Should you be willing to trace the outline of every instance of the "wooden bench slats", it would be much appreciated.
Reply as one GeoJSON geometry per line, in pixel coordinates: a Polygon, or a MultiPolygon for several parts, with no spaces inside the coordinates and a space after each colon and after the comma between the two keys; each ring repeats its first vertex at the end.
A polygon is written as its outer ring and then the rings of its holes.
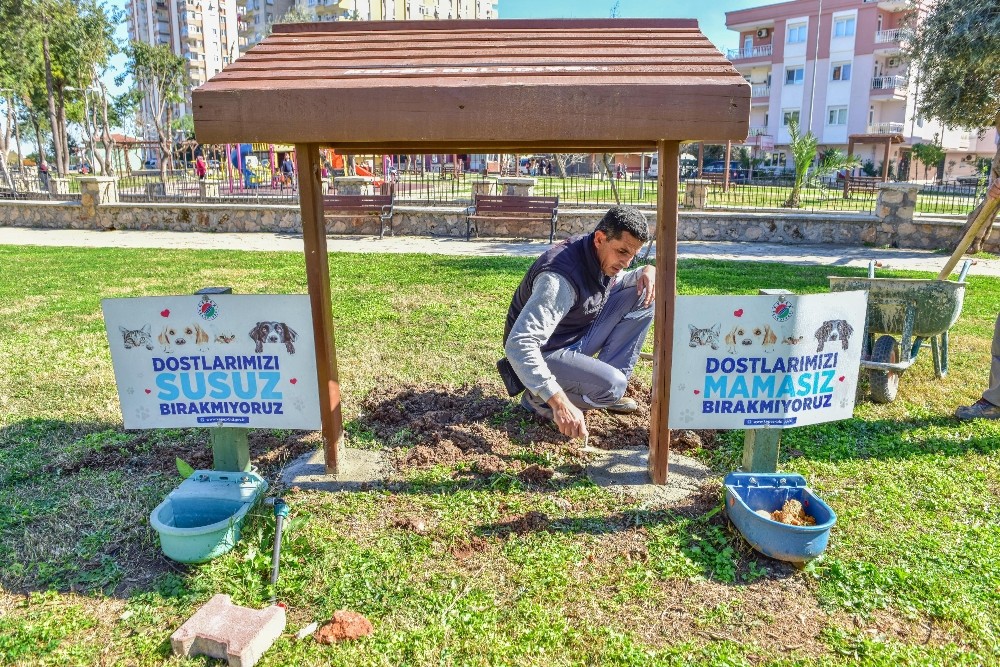
{"type": "Polygon", "coordinates": [[[467,239],[471,238],[471,232],[472,220],[479,219],[506,220],[535,220],[550,219],[550,244],[554,239],[554,235],[558,214],[558,196],[552,197],[489,195],[475,194],[473,204],[467,211],[467,239]]]}
{"type": "Polygon", "coordinates": [[[380,229],[379,238],[383,238],[386,224],[391,222],[394,203],[394,195],[327,195],[323,197],[324,205],[324,217],[337,218],[352,218],[361,215],[378,215],[380,219],[380,229]]]}

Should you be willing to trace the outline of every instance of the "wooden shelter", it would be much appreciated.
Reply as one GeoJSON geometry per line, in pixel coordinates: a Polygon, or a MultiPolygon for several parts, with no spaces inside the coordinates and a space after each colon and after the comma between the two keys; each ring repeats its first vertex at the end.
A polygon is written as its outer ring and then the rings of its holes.
{"type": "Polygon", "coordinates": [[[676,270],[679,149],[680,141],[744,141],[749,131],[750,86],[698,29],[696,20],[559,19],[350,22],[284,25],[192,94],[197,138],[204,143],[259,142],[295,144],[301,183],[300,197],[308,282],[313,312],[327,471],[335,472],[342,427],[321,188],[319,149],[329,147],[345,153],[412,153],[579,151],[658,151],[660,167],[656,231],[657,293],[655,312],[654,377],[649,469],[654,483],[666,482],[669,435],[667,424],[676,270]]]}

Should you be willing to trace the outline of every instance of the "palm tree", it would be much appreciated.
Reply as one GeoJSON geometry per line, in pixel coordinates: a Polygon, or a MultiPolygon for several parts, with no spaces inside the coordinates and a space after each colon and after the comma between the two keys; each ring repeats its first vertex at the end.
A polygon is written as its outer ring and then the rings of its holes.
{"type": "Polygon", "coordinates": [[[810,131],[803,135],[799,133],[798,123],[793,120],[788,124],[790,139],[789,146],[794,162],[795,176],[791,192],[782,206],[789,208],[801,207],[800,194],[803,187],[807,185],[825,190],[825,185],[821,182],[820,177],[845,169],[854,168],[860,164],[860,159],[856,156],[849,156],[836,148],[825,151],[816,167],[810,173],[810,168],[817,155],[818,138],[810,131]]]}

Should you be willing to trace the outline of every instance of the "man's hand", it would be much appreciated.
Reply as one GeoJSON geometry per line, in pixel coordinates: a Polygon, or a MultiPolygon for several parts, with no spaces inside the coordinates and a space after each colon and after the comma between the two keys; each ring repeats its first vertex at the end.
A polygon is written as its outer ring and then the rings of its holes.
{"type": "Polygon", "coordinates": [[[562,434],[572,438],[579,437],[584,437],[588,434],[583,413],[579,408],[572,404],[564,392],[560,391],[549,399],[548,404],[553,410],[553,418],[562,434]]]}
{"type": "Polygon", "coordinates": [[[641,295],[645,289],[645,297],[643,303],[643,307],[647,307],[654,301],[655,295],[655,267],[646,264],[640,271],[636,282],[637,292],[641,295]]]}

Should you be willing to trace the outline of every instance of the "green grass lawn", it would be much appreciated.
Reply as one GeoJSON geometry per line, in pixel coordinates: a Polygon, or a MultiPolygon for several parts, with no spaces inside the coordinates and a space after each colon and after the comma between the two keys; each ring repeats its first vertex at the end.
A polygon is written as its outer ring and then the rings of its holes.
{"type": "MultiPolygon", "coordinates": [[[[269,585],[273,522],[267,510],[256,510],[234,551],[205,565],[181,567],[162,558],[147,515],[179,481],[173,459],[209,451],[206,430],[123,431],[100,305],[101,298],[191,293],[207,285],[231,285],[236,293],[305,293],[306,277],[300,253],[0,247],[0,304],[8,324],[0,341],[0,665],[207,665],[205,658],[183,661],[170,656],[169,635],[214,593],[229,593],[237,604],[261,609],[275,592],[288,606],[289,628],[258,665],[986,665],[1000,662],[1000,422],[958,423],[950,417],[955,406],[975,401],[987,380],[990,337],[1000,302],[1000,279],[971,275],[962,317],[952,330],[950,374],[936,381],[928,351],[902,378],[899,398],[889,406],[860,401],[851,420],[784,431],[780,469],[803,474],[839,515],[826,554],[800,572],[751,551],[720,513],[719,478],[740,465],[743,433],[725,432],[714,446],[690,452],[718,474],[699,506],[642,506],[569,473],[535,485],[506,474],[472,475],[460,465],[437,465],[363,492],[284,491],[293,513],[284,538],[281,575],[276,592],[269,585]],[[360,642],[327,647],[290,635],[312,621],[324,622],[337,609],[355,610],[371,619],[376,633],[360,642]],[[552,519],[547,529],[503,534],[489,528],[533,511],[552,519]],[[418,517],[429,529],[408,530],[398,518],[418,517]]],[[[530,259],[335,254],[330,257],[332,303],[349,446],[398,449],[406,434],[382,439],[360,427],[359,405],[384,382],[459,389],[470,382],[502,396],[492,365],[500,354],[503,313],[530,259]]],[[[679,266],[679,290],[685,294],[755,294],[760,287],[782,287],[800,293],[828,291],[827,275],[863,275],[865,270],[684,259],[679,266]]],[[[581,461],[568,453],[537,452],[527,438],[513,456],[569,471],[581,461]]],[[[313,434],[277,432],[251,437],[315,448],[313,434]]],[[[525,416],[504,397],[493,419],[517,425],[525,416]]],[[[652,370],[645,364],[636,374],[648,384],[652,370]]]]}

